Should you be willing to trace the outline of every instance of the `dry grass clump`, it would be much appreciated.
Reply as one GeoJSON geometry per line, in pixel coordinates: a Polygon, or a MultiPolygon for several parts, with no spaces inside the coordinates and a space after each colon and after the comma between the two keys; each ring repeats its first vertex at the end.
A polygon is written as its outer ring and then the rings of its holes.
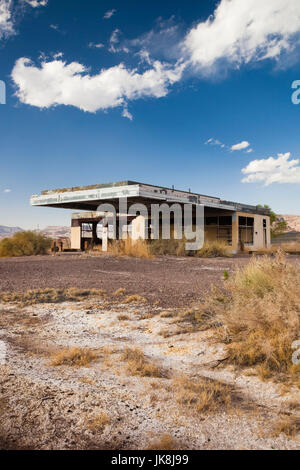
{"type": "Polygon", "coordinates": [[[176,450],[178,447],[177,443],[171,434],[163,434],[158,438],[150,444],[147,450],[176,450]]]}
{"type": "Polygon", "coordinates": [[[132,240],[129,236],[124,240],[113,241],[109,246],[107,251],[116,256],[126,256],[149,259],[152,258],[150,251],[148,241],[140,239],[138,240],[132,240]]]}
{"type": "Polygon", "coordinates": [[[155,312],[151,311],[153,312],[148,312],[140,314],[138,317],[139,320],[145,320],[153,318],[159,313],[155,312]]]}
{"type": "Polygon", "coordinates": [[[294,438],[300,431],[300,417],[294,416],[286,416],[288,417],[281,418],[276,424],[274,428],[274,432],[275,436],[277,436],[281,434],[284,434],[291,438],[294,438]]]}
{"type": "Polygon", "coordinates": [[[84,384],[90,385],[94,385],[95,384],[94,380],[93,380],[89,377],[82,377],[78,379],[78,381],[84,384]]]}
{"type": "Polygon", "coordinates": [[[223,341],[227,344],[228,360],[240,366],[259,366],[259,373],[262,378],[266,378],[282,374],[286,377],[293,375],[294,380],[300,379],[300,369],[292,364],[292,343],[299,339],[300,323],[300,272],[299,268],[288,263],[283,253],[279,252],[274,258],[265,257],[259,258],[253,258],[249,264],[235,273],[225,284],[226,291],[220,293],[218,299],[215,299],[212,309],[223,325],[223,341]]]}
{"type": "Polygon", "coordinates": [[[202,377],[196,380],[192,380],[183,375],[173,380],[173,390],[176,396],[178,403],[194,409],[198,412],[213,412],[223,406],[228,406],[231,402],[231,390],[229,386],[217,381],[202,377]]]}
{"type": "Polygon", "coordinates": [[[273,244],[271,250],[274,252],[281,250],[285,252],[285,253],[296,254],[300,254],[300,243],[298,242],[291,242],[287,243],[273,244]]]}
{"type": "Polygon", "coordinates": [[[150,241],[150,251],[152,255],[157,256],[169,255],[174,256],[186,256],[188,253],[186,249],[186,242],[185,238],[177,240],[173,238],[168,239],[159,239],[150,241]]]}
{"type": "Polygon", "coordinates": [[[144,377],[165,377],[164,371],[147,358],[143,352],[143,351],[136,347],[134,348],[126,347],[123,352],[121,359],[127,363],[127,371],[129,375],[144,377]]]}
{"type": "Polygon", "coordinates": [[[0,241],[0,257],[16,257],[21,256],[42,255],[46,254],[49,250],[51,246],[51,239],[44,236],[44,235],[36,233],[32,231],[25,231],[16,233],[10,238],[5,238],[0,241]]]}
{"type": "Polygon", "coordinates": [[[160,317],[163,318],[171,318],[176,316],[177,314],[178,313],[174,310],[166,310],[162,312],[161,311],[160,317]]]}
{"type": "Polygon", "coordinates": [[[110,420],[108,416],[105,412],[100,412],[97,416],[88,422],[88,429],[90,429],[92,431],[102,431],[105,427],[107,425],[110,423],[110,420]]]}
{"type": "Polygon", "coordinates": [[[137,303],[142,303],[146,302],[146,299],[140,295],[134,294],[129,296],[124,300],[124,304],[137,303]]]}
{"type": "Polygon", "coordinates": [[[60,351],[53,354],[51,360],[50,365],[55,366],[59,366],[64,365],[78,367],[88,367],[92,361],[96,359],[99,355],[93,350],[85,348],[73,347],[71,348],[66,348],[60,351]]]}
{"type": "Polygon", "coordinates": [[[192,306],[179,312],[177,316],[172,323],[186,323],[190,325],[189,331],[194,331],[205,330],[217,325],[214,310],[211,305],[219,301],[212,298],[207,298],[201,303],[192,305],[192,306]]]}
{"type": "Polygon", "coordinates": [[[221,241],[215,240],[217,241],[205,242],[202,248],[198,251],[197,256],[204,258],[225,257],[232,257],[232,247],[231,247],[223,241],[221,241]]]}
{"type": "Polygon", "coordinates": [[[128,315],[124,314],[121,314],[117,316],[117,317],[119,321],[123,321],[130,320],[130,317],[128,315]]]}
{"type": "Polygon", "coordinates": [[[43,289],[29,290],[25,292],[6,292],[0,293],[0,301],[11,303],[20,303],[24,305],[30,305],[42,303],[59,303],[67,301],[81,301],[89,297],[95,297],[107,295],[105,291],[100,289],[80,289],[74,288],[56,289],[49,288],[43,289]]]}
{"type": "Polygon", "coordinates": [[[126,289],[124,288],[120,288],[118,289],[112,294],[114,297],[118,297],[123,296],[126,294],[126,289]]]}

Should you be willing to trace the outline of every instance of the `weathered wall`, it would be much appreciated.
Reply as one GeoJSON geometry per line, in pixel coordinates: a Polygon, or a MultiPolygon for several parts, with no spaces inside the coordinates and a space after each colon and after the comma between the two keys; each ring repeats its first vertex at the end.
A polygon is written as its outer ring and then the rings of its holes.
{"type": "Polygon", "coordinates": [[[254,241],[252,245],[247,245],[245,248],[247,251],[264,249],[265,248],[269,248],[271,243],[270,232],[270,217],[264,215],[252,214],[241,212],[236,212],[237,217],[235,223],[234,229],[235,233],[235,249],[238,251],[240,247],[236,245],[236,240],[238,237],[238,216],[245,217],[254,217],[254,241]],[[267,236],[266,245],[264,241],[264,229],[263,222],[264,218],[266,221],[266,232],[267,236]]]}
{"type": "Polygon", "coordinates": [[[81,250],[81,227],[79,226],[77,227],[71,227],[71,249],[81,250]]]}

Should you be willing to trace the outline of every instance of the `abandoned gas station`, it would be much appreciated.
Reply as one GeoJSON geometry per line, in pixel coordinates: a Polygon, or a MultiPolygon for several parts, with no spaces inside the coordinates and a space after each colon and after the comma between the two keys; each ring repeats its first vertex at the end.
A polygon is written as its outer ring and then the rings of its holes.
{"type": "MultiPolygon", "coordinates": [[[[170,217],[172,217],[172,205],[183,206],[189,205],[193,214],[195,214],[197,206],[203,206],[203,222],[204,241],[222,240],[232,247],[232,253],[235,254],[243,250],[256,251],[269,247],[271,242],[270,235],[270,210],[260,207],[222,200],[218,198],[175,189],[156,186],[130,181],[119,182],[89,186],[58,189],[44,191],[39,195],[33,195],[30,201],[32,206],[37,206],[68,209],[79,211],[72,215],[71,228],[71,248],[75,250],[82,250],[90,244],[107,244],[107,238],[123,238],[124,226],[120,232],[119,227],[121,219],[125,216],[123,203],[125,199],[127,208],[125,231],[134,240],[151,238],[153,233],[150,217],[141,207],[151,210],[152,205],[162,205],[170,207],[170,217]]],[[[157,233],[161,233],[159,228],[157,233]]]]}

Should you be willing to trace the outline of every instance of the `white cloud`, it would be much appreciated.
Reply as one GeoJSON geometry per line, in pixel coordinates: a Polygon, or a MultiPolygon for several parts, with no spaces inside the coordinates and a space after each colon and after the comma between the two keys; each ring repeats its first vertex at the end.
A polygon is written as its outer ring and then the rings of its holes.
{"type": "Polygon", "coordinates": [[[224,144],[217,139],[213,138],[208,139],[205,143],[206,145],[210,145],[221,146],[219,147],[224,148],[226,147],[225,144],[224,144]]]}
{"type": "Polygon", "coordinates": [[[115,53],[122,52],[129,53],[129,50],[127,46],[123,45],[116,46],[120,42],[119,37],[121,33],[122,32],[118,29],[115,29],[112,33],[109,42],[110,45],[109,50],[110,52],[115,53]]]}
{"type": "Polygon", "coordinates": [[[300,183],[300,172],[299,159],[290,160],[291,153],[289,152],[284,154],[280,153],[278,154],[277,158],[269,157],[268,159],[254,160],[249,163],[248,166],[242,169],[242,174],[249,175],[242,179],[242,183],[264,182],[265,186],[267,186],[273,183],[300,183]]]}
{"type": "Polygon", "coordinates": [[[105,19],[109,19],[115,14],[117,10],[116,9],[112,9],[108,11],[104,14],[103,18],[105,19]]]}
{"type": "Polygon", "coordinates": [[[247,141],[243,141],[241,142],[231,146],[231,150],[234,151],[236,151],[243,150],[249,147],[250,145],[251,144],[247,141]]]}
{"type": "Polygon", "coordinates": [[[63,57],[63,52],[58,52],[54,54],[53,57],[54,59],[58,59],[63,57]]]}
{"type": "Polygon", "coordinates": [[[89,48],[95,48],[99,49],[104,47],[104,44],[100,43],[98,43],[90,42],[88,45],[89,48]]]}
{"type": "Polygon", "coordinates": [[[144,53],[144,51],[150,53],[151,56],[162,60],[176,60],[182,57],[181,44],[184,33],[184,27],[182,23],[176,21],[175,16],[172,16],[166,20],[159,17],[155,22],[154,26],[151,30],[144,33],[138,37],[133,39],[125,39],[122,43],[123,47],[127,47],[131,51],[133,51],[138,54],[144,53]]]}
{"type": "Polygon", "coordinates": [[[12,16],[12,1],[10,0],[0,0],[0,40],[14,34],[15,33],[14,28],[12,16]]]}
{"type": "Polygon", "coordinates": [[[115,29],[112,33],[110,37],[109,44],[110,42],[110,49],[109,47],[110,52],[117,52],[118,50],[115,46],[119,41],[119,37],[120,31],[119,29],[115,29]]]}
{"type": "Polygon", "coordinates": [[[11,189],[6,189],[2,192],[7,193],[11,193],[11,189]]]}
{"type": "Polygon", "coordinates": [[[36,67],[28,58],[20,58],[16,63],[12,72],[12,78],[17,88],[16,94],[21,102],[27,104],[41,108],[48,108],[59,105],[70,105],[89,112],[94,112],[123,105],[128,101],[144,97],[154,97],[159,98],[167,95],[169,86],[180,80],[184,69],[184,64],[177,64],[171,67],[156,60],[145,72],[140,73],[135,69],[128,69],[122,64],[106,69],[102,69],[97,75],[89,75],[88,71],[84,65],[74,62],[67,64],[64,60],[42,61],[40,67],[36,67]]]}
{"type": "Polygon", "coordinates": [[[247,150],[246,149],[246,153],[252,153],[253,151],[253,149],[251,148],[247,150]]]}
{"type": "Polygon", "coordinates": [[[23,0],[32,7],[35,8],[43,6],[46,6],[48,2],[48,0],[23,0]]]}
{"type": "Polygon", "coordinates": [[[127,118],[132,121],[133,119],[133,117],[131,113],[129,112],[127,107],[125,106],[122,113],[122,116],[127,118]]]}
{"type": "Polygon", "coordinates": [[[25,3],[29,5],[34,8],[43,6],[47,6],[48,0],[20,0],[16,1],[12,0],[0,0],[0,40],[5,39],[12,35],[16,34],[15,25],[16,17],[16,13],[18,13],[19,7],[21,3],[25,3]]]}
{"type": "Polygon", "coordinates": [[[182,46],[187,58],[191,60],[192,64],[201,69],[214,70],[218,61],[227,61],[235,66],[252,61],[256,61],[269,58],[278,58],[282,52],[292,50],[296,43],[295,36],[300,30],[300,0],[243,0],[221,0],[213,15],[203,22],[198,23],[196,27],[192,28],[184,40],[182,46]]]}
{"type": "MultiPolygon", "coordinates": [[[[199,22],[182,38],[182,28],[175,25],[173,16],[167,23],[160,19],[155,29],[136,40],[120,41],[120,32],[117,28],[112,32],[109,42],[109,50],[113,53],[135,51],[143,61],[139,66],[143,72],[130,68],[122,63],[110,68],[101,70],[98,74],[91,76],[85,66],[77,62],[69,63],[57,60],[51,61],[42,61],[41,66],[37,67],[26,58],[20,58],[16,63],[12,73],[12,77],[17,87],[17,95],[22,102],[33,106],[48,107],[59,105],[71,105],[87,111],[93,112],[99,109],[106,109],[124,104],[129,100],[149,96],[158,97],[167,95],[169,86],[181,79],[184,71],[191,65],[190,72],[213,73],[220,63],[236,67],[251,61],[258,61],[269,58],[278,60],[281,53],[292,51],[300,41],[300,0],[221,0],[214,12],[206,21],[199,22]],[[160,59],[154,62],[150,57],[149,51],[160,59]],[[161,51],[162,46],[169,50],[169,55],[161,51]],[[167,56],[170,63],[163,62],[167,56]]],[[[9,6],[12,0],[0,0],[0,36],[8,33],[13,28],[9,6]],[[1,30],[1,16],[3,25],[1,30]],[[8,32],[3,33],[5,27],[8,32]]],[[[246,141],[232,146],[231,150],[249,150],[250,144],[246,141]]],[[[117,12],[114,8],[105,13],[104,18],[109,19],[117,12]]],[[[30,3],[42,5],[46,1],[25,0],[30,3]]],[[[90,43],[89,47],[102,48],[103,44],[90,43]]]]}

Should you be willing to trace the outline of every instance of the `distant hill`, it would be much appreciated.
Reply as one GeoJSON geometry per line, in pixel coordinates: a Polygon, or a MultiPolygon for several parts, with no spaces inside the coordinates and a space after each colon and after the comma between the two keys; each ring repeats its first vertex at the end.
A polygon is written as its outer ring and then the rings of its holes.
{"type": "Polygon", "coordinates": [[[70,238],[71,234],[71,230],[70,227],[64,226],[48,226],[44,229],[38,231],[46,236],[52,238],[70,238]]]}
{"type": "MultiPolygon", "coordinates": [[[[41,233],[48,237],[56,239],[59,238],[70,238],[71,232],[71,231],[70,227],[62,226],[49,226],[44,229],[40,230],[36,230],[36,232],[41,233]]],[[[0,239],[2,238],[9,237],[13,236],[15,233],[24,231],[24,229],[17,227],[1,226],[0,224],[0,239]]]]}
{"type": "Polygon", "coordinates": [[[281,219],[285,220],[287,224],[287,231],[300,232],[300,216],[298,215],[283,215],[285,214],[277,216],[281,219]]]}
{"type": "Polygon", "coordinates": [[[10,237],[10,236],[14,235],[14,233],[23,231],[23,229],[19,227],[12,227],[4,226],[0,225],[0,238],[10,237]]]}

